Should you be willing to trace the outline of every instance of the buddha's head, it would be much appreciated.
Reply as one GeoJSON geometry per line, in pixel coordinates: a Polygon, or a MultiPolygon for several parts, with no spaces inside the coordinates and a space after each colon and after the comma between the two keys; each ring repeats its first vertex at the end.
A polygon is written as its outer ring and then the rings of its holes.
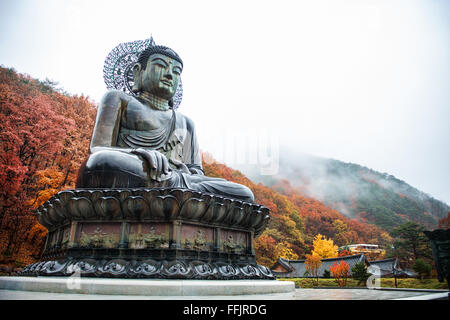
{"type": "Polygon", "coordinates": [[[164,46],[151,46],[145,50],[140,54],[137,62],[133,68],[134,76],[134,81],[133,92],[137,93],[146,92],[167,100],[172,104],[172,99],[176,91],[181,72],[182,72],[183,64],[181,59],[176,52],[169,48],[164,46]]]}

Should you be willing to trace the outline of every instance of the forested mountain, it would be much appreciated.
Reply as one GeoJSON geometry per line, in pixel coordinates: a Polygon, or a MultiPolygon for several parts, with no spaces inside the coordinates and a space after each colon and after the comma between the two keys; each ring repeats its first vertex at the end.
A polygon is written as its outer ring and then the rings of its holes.
{"type": "MultiPolygon", "coordinates": [[[[96,114],[96,105],[86,97],[74,96],[56,89],[55,84],[50,81],[42,82],[17,73],[12,69],[1,67],[0,72],[0,258],[0,263],[15,263],[18,267],[33,262],[38,257],[44,241],[47,230],[41,226],[33,216],[33,210],[58,191],[73,188],[77,172],[82,160],[86,158],[96,114]]],[[[253,190],[257,202],[271,209],[271,218],[268,227],[256,241],[255,246],[258,262],[270,266],[281,256],[288,258],[302,258],[311,251],[313,238],[319,233],[334,240],[337,245],[362,242],[376,243],[383,245],[391,243],[393,239],[377,226],[349,218],[319,201],[300,193],[286,181],[279,181],[273,188],[254,183],[240,172],[213,161],[204,154],[208,161],[204,161],[204,169],[207,175],[220,177],[246,185],[253,190]]]]}
{"type": "Polygon", "coordinates": [[[205,174],[215,177],[221,177],[247,186],[255,193],[255,201],[268,207],[271,211],[270,216],[271,218],[268,227],[256,241],[255,246],[259,263],[270,265],[280,256],[292,259],[302,258],[311,251],[314,237],[319,233],[331,239],[339,246],[354,243],[374,243],[385,247],[392,243],[393,239],[387,233],[377,226],[346,217],[337,211],[312,198],[304,196],[289,185],[288,181],[282,180],[271,188],[260,183],[255,184],[239,171],[230,168],[223,164],[214,162],[208,154],[203,154],[203,161],[205,174]]]}
{"type": "Polygon", "coordinates": [[[254,181],[261,182],[283,193],[283,189],[278,187],[285,179],[302,194],[319,200],[349,217],[377,225],[385,230],[390,231],[395,227],[407,221],[414,221],[428,228],[436,228],[439,220],[447,216],[450,209],[448,205],[420,191],[401,180],[386,173],[381,173],[360,165],[336,160],[317,157],[305,154],[292,155],[287,152],[282,151],[278,174],[271,176],[262,176],[253,168],[240,168],[254,181]]]}
{"type": "Polygon", "coordinates": [[[32,262],[38,256],[48,231],[38,223],[32,213],[34,209],[44,202],[53,194],[60,190],[73,188],[78,168],[87,155],[90,138],[96,115],[96,107],[87,97],[73,96],[56,89],[55,84],[50,81],[41,82],[26,75],[16,73],[13,69],[0,67],[0,263],[14,261],[17,267],[32,262]]]}

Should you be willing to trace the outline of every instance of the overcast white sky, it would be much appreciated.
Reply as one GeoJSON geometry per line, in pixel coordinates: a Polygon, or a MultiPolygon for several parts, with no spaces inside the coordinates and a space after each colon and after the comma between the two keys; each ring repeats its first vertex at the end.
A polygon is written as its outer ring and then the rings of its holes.
{"type": "Polygon", "coordinates": [[[106,90],[102,76],[104,58],[118,43],[153,37],[157,44],[165,44],[178,52],[184,61],[183,80],[184,96],[179,110],[195,121],[201,147],[223,161],[220,148],[224,136],[240,137],[241,141],[250,141],[255,133],[264,140],[267,135],[276,133],[281,145],[290,144],[290,149],[360,164],[378,171],[390,173],[438,199],[450,202],[450,1],[415,0],[293,1],[99,1],[1,0],[0,5],[0,64],[40,79],[49,78],[58,82],[68,93],[89,95],[97,103],[106,90]]]}

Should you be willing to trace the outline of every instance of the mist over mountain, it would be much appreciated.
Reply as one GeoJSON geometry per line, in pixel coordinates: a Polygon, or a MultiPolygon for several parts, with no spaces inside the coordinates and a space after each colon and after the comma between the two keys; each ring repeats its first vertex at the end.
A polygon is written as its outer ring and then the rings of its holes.
{"type": "Polygon", "coordinates": [[[413,221],[421,224],[429,228],[436,228],[438,221],[446,216],[450,209],[448,205],[417,189],[405,182],[387,173],[381,173],[366,167],[352,163],[346,163],[338,160],[323,158],[302,153],[297,154],[284,150],[280,154],[278,173],[271,175],[262,175],[256,166],[236,165],[235,167],[245,173],[251,180],[265,184],[280,192],[284,191],[276,185],[285,179],[303,195],[317,199],[348,217],[374,224],[388,231],[400,224],[407,221],[413,221]]]}

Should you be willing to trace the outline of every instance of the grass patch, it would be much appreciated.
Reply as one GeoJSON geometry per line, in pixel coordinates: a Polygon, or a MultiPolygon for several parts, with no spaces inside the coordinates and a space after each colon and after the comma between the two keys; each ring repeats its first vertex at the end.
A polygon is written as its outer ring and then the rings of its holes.
{"type": "MultiPolygon", "coordinates": [[[[398,288],[430,289],[448,290],[448,286],[446,281],[441,283],[436,279],[425,279],[421,280],[413,278],[404,278],[400,279],[397,279],[398,288]]],[[[319,278],[318,287],[316,284],[316,280],[311,278],[280,278],[277,280],[286,281],[293,281],[297,287],[303,288],[332,287],[339,287],[337,283],[334,279],[329,279],[319,278]]],[[[394,278],[381,278],[381,287],[391,288],[395,288],[395,282],[394,278]]],[[[347,287],[358,287],[365,288],[366,284],[365,283],[359,286],[358,285],[358,281],[354,279],[348,279],[347,283],[347,287]]]]}

